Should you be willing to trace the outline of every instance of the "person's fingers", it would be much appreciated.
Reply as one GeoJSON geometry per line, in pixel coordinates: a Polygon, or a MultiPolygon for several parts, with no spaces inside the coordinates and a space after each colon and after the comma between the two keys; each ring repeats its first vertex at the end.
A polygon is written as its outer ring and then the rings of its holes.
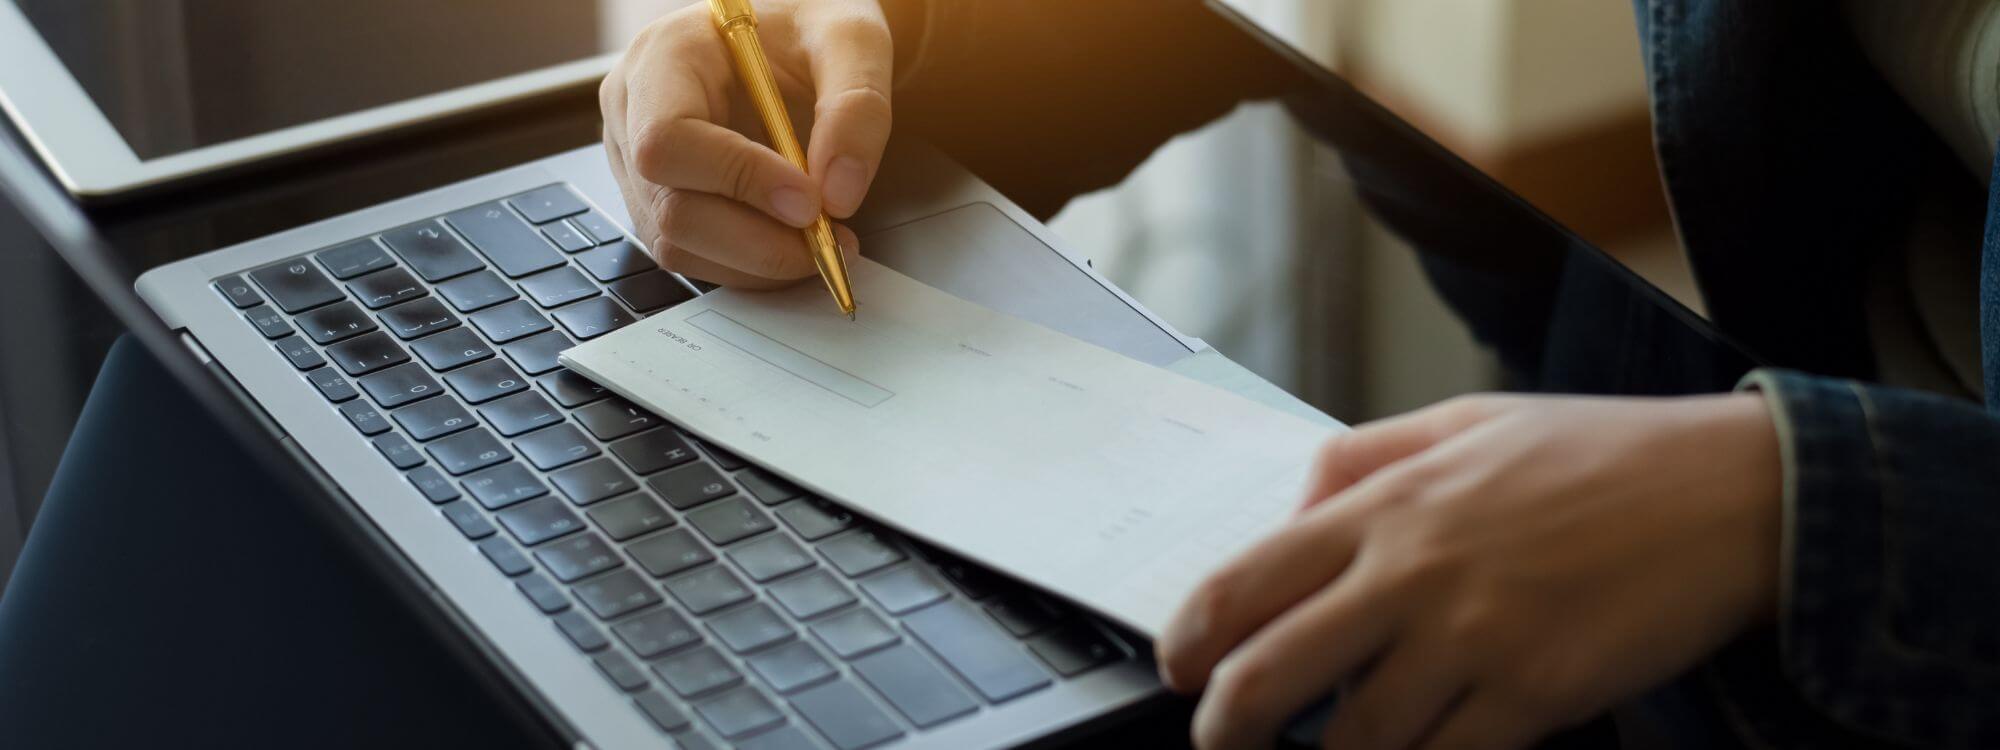
{"type": "Polygon", "coordinates": [[[1322,747],[1356,750],[1403,750],[1413,746],[1450,708],[1466,687],[1462,664],[1453,657],[1451,644],[1428,640],[1403,639],[1393,646],[1341,700],[1331,721],[1323,732],[1322,747]]]}
{"type": "Polygon", "coordinates": [[[1194,716],[1193,734],[1197,747],[1224,748],[1269,746],[1286,720],[1330,691],[1381,650],[1401,616],[1397,605],[1386,591],[1365,576],[1349,576],[1327,588],[1272,621],[1219,664],[1194,716]]]}
{"type": "Polygon", "coordinates": [[[1173,689],[1186,692],[1202,688],[1217,663],[1251,633],[1340,575],[1350,562],[1359,539],[1358,508],[1330,506],[1292,522],[1243,553],[1204,580],[1186,600],[1155,643],[1162,680],[1173,689]]]}
{"type": "Polygon", "coordinates": [[[1444,440],[1498,414],[1509,401],[1494,396],[1456,399],[1413,412],[1367,424],[1329,439],[1320,451],[1299,508],[1301,513],[1342,492],[1384,467],[1419,453],[1444,440]]]}
{"type": "Polygon", "coordinates": [[[661,242],[754,277],[787,283],[815,275],[818,271],[809,253],[801,230],[781,224],[741,203],[715,195],[683,190],[669,191],[656,211],[661,242]]]}
{"type": "Polygon", "coordinates": [[[1490,690],[1476,690],[1461,702],[1418,747],[1422,750],[1511,750],[1528,746],[1539,738],[1543,732],[1527,713],[1490,690]]]}
{"type": "Polygon", "coordinates": [[[811,174],[818,179],[825,212],[836,218],[849,218],[861,205],[878,170],[892,127],[893,44],[879,5],[871,2],[839,7],[801,23],[801,41],[812,53],[809,62],[817,99],[813,127],[807,153],[811,174]]]}
{"type": "Polygon", "coordinates": [[[777,220],[799,229],[808,225],[821,213],[818,184],[778,153],[721,124],[728,120],[729,95],[736,81],[726,46],[713,28],[704,5],[691,7],[648,29],[648,38],[627,54],[622,141],[632,172],[649,182],[670,188],[724,196],[754,207],[777,220]]]}

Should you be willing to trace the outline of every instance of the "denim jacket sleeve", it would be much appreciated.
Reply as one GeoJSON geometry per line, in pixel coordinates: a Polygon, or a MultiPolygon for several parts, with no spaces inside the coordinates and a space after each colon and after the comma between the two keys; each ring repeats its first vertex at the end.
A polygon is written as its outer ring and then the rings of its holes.
{"type": "MultiPolygon", "coordinates": [[[[2000,747],[2000,418],[1976,404],[1919,392],[1775,370],[1758,370],[1743,385],[1766,393],[1779,429],[1785,466],[1785,527],[1782,602],[1775,655],[1787,684],[1811,711],[1852,732],[1895,743],[1935,747],[2000,747]]],[[[1802,747],[1804,735],[1763,710],[1739,711],[1764,743],[1802,747]]],[[[1725,703],[1770,702],[1770,696],[1751,695],[1750,684],[1720,680],[1725,703]]]]}

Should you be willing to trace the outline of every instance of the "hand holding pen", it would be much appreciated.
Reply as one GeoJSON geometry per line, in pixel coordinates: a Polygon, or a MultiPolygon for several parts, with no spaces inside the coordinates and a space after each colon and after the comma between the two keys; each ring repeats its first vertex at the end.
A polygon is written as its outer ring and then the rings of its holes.
{"type": "MultiPolygon", "coordinates": [[[[744,90],[730,49],[708,5],[693,5],[660,20],[642,32],[602,85],[606,143],[638,234],[664,268],[725,286],[769,289],[821,274],[804,234],[826,215],[836,220],[850,218],[867,194],[889,137],[893,49],[883,12],[874,0],[766,0],[760,3],[758,36],[776,82],[783,91],[816,93],[814,127],[803,155],[804,169],[739,130],[757,132],[760,113],[738,94],[744,90]]],[[[834,224],[831,233],[840,249],[853,254],[859,242],[849,230],[834,224]]]]}

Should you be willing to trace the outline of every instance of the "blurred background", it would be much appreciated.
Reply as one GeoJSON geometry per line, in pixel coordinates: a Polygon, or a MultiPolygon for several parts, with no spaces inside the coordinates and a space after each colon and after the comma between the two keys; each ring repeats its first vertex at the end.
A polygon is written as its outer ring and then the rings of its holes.
{"type": "MultiPolygon", "coordinates": [[[[1122,185],[1072,202],[1051,225],[1096,262],[1097,267],[1164,318],[1325,411],[1355,422],[1398,413],[1467,391],[1498,387],[1496,369],[1430,289],[1410,252],[1361,210],[1336,156],[1294,125],[1280,104],[1252,104],[1161,149],[1122,185]]],[[[1700,309],[1663,197],[1653,153],[1643,64],[1630,4],[1600,0],[1229,0],[1270,27],[1294,29],[1294,42],[1438,141],[1693,308],[1700,309]]]]}

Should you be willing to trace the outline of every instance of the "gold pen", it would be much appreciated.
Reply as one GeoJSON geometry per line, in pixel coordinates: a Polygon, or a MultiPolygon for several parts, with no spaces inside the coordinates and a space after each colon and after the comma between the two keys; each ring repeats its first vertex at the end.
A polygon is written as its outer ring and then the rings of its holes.
{"type": "MultiPolygon", "coordinates": [[[[794,132],[788,112],[756,31],[757,20],[749,0],[707,0],[717,29],[729,46],[741,79],[761,116],[774,148],[803,172],[808,169],[804,153],[794,132]]],[[[822,212],[812,225],[803,230],[808,249],[823,280],[843,313],[853,320],[855,313],[855,304],[845,262],[828,218],[822,212]]]]}

